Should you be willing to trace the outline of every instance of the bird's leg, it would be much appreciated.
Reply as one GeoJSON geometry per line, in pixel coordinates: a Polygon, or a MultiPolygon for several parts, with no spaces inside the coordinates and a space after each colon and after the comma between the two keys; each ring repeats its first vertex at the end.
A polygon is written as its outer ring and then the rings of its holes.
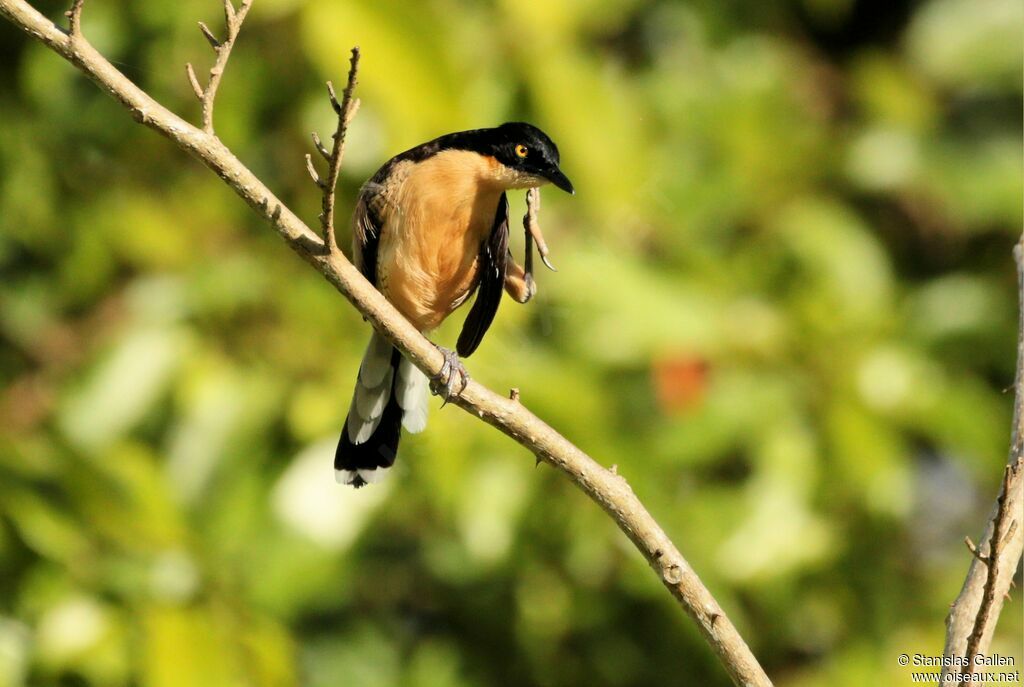
{"type": "Polygon", "coordinates": [[[533,237],[532,226],[536,224],[536,212],[534,207],[530,206],[528,213],[524,218],[524,222],[525,238],[524,243],[525,247],[524,264],[523,270],[524,274],[524,279],[528,285],[535,284],[533,276],[533,237]]]}
{"type": "Polygon", "coordinates": [[[431,392],[442,397],[443,401],[442,408],[454,397],[461,395],[465,390],[471,378],[455,351],[446,348],[435,344],[444,357],[444,363],[437,375],[431,377],[431,392]],[[456,393],[456,376],[460,381],[458,390],[456,393]]]}
{"type": "Polygon", "coordinates": [[[542,262],[550,271],[558,272],[549,259],[549,251],[538,221],[537,216],[540,206],[540,193],[539,188],[530,188],[527,193],[527,212],[523,218],[523,222],[525,234],[526,256],[526,273],[532,276],[532,247],[535,240],[542,262]]]}
{"type": "Polygon", "coordinates": [[[530,271],[529,263],[532,262],[530,252],[527,253],[527,269],[516,263],[510,251],[506,258],[506,268],[504,285],[505,291],[520,304],[528,302],[537,292],[536,283],[530,271]]]}
{"type": "Polygon", "coordinates": [[[537,293],[537,286],[533,274],[533,250],[535,241],[543,263],[553,271],[557,271],[548,258],[548,249],[537,219],[540,202],[539,188],[531,188],[527,193],[527,211],[523,218],[525,254],[523,267],[519,266],[512,257],[511,252],[507,255],[505,289],[518,303],[526,303],[537,293]]]}

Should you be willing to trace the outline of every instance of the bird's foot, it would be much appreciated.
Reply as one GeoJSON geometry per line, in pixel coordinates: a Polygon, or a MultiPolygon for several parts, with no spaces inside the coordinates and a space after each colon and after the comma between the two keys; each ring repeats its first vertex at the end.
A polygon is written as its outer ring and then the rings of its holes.
{"type": "Polygon", "coordinates": [[[444,363],[439,373],[431,378],[431,393],[442,397],[443,401],[442,408],[453,398],[461,395],[468,385],[471,378],[455,351],[446,348],[441,346],[437,346],[438,350],[444,355],[444,363]],[[458,382],[458,391],[456,392],[457,380],[458,382]]]}

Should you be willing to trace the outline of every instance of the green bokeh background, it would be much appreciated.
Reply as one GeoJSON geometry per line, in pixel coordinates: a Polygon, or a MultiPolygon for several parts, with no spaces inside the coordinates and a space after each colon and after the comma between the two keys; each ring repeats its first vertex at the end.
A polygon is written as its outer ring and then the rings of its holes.
{"type": "MultiPolygon", "coordinates": [[[[348,47],[362,45],[361,110],[352,128],[339,199],[345,215],[360,183],[392,154],[444,132],[525,118],[555,138],[578,195],[545,192],[541,220],[559,272],[539,274],[540,295],[525,308],[507,300],[469,370],[492,389],[520,388],[526,404],[606,465],[615,464],[711,588],[779,686],[910,684],[897,655],[941,652],[945,615],[970,562],[963,535],[979,536],[998,486],[1008,444],[1017,311],[1011,247],[1022,227],[1022,37],[1024,6],[1018,0],[550,1],[256,0],[221,89],[215,120],[223,140],[298,214],[315,225],[319,200],[303,169],[309,131],[333,128],[322,81],[344,79],[348,47]]],[[[428,432],[407,438],[390,482],[356,492],[333,484],[330,462],[368,330],[357,313],[210,173],[129,117],[70,66],[0,21],[0,687],[31,685],[466,687],[499,685],[726,685],[727,677],[693,627],[609,519],[562,478],[485,424],[435,401],[428,432]]],[[[199,113],[182,68],[190,60],[204,73],[212,57],[194,22],[221,27],[217,1],[89,0],[83,29],[99,49],[161,102],[195,121],[199,113]]],[[[1022,663],[1020,590],[1005,610],[993,649],[1022,663]]],[[[451,344],[462,316],[436,335],[451,344]]],[[[65,7],[49,1],[39,7],[57,19],[65,7]]]]}

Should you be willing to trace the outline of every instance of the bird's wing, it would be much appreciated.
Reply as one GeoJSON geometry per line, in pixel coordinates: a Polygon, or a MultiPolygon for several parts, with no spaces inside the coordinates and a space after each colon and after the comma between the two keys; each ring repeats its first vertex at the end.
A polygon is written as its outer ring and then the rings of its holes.
{"type": "Polygon", "coordinates": [[[377,257],[382,225],[379,211],[383,201],[381,194],[384,186],[371,182],[366,184],[360,192],[352,218],[353,238],[353,259],[356,266],[369,281],[376,286],[377,257]]]}
{"type": "Polygon", "coordinates": [[[509,235],[508,204],[506,194],[502,193],[490,235],[482,245],[478,262],[479,279],[476,299],[464,324],[457,343],[457,353],[463,357],[468,356],[476,350],[494,318],[501,299],[505,277],[509,235]]]}

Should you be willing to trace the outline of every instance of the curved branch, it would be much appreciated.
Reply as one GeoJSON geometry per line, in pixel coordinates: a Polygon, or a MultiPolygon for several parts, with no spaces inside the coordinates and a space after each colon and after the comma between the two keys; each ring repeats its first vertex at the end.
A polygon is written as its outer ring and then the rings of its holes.
{"type": "MultiPolygon", "coordinates": [[[[983,544],[977,548],[967,539],[972,559],[964,584],[948,615],[944,655],[965,659],[959,662],[961,674],[971,675],[976,669],[976,658],[980,655],[987,655],[1003,604],[1024,551],[1024,523],[1019,522],[1024,504],[1024,235],[1014,249],[1018,278],[1018,296],[1020,308],[1018,335],[1018,356],[1015,380],[1015,399],[1008,464],[1005,469],[1001,489],[982,540],[983,544]]],[[[944,666],[939,683],[945,685],[949,676],[956,671],[957,665],[944,666]]]]}
{"type": "MultiPolygon", "coordinates": [[[[136,120],[157,131],[204,163],[275,228],[297,254],[313,266],[413,363],[430,376],[442,368],[442,355],[362,275],[340,251],[326,251],[323,242],[211,133],[194,127],[153,100],[102,57],[84,38],[73,39],[23,0],[0,0],[0,15],[71,62],[128,109],[136,120]]],[[[505,398],[473,381],[454,403],[511,437],[538,457],[566,474],[586,495],[602,507],[636,546],[683,609],[692,618],[736,684],[763,687],[772,684],[732,623],[666,534],[646,510],[623,477],[603,467],[520,404],[518,398],[505,398]]]]}

